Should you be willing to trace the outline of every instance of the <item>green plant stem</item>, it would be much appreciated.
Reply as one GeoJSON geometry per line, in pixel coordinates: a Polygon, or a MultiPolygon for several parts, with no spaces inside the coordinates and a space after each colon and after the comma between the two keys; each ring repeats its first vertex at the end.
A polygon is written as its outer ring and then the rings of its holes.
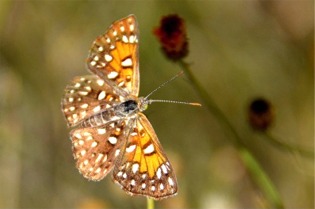
{"type": "Polygon", "coordinates": [[[308,157],[314,159],[314,152],[310,150],[307,150],[303,148],[296,145],[292,145],[290,144],[284,143],[281,141],[277,139],[271,135],[267,133],[263,132],[262,134],[264,135],[269,142],[282,149],[293,153],[298,153],[306,157],[308,157]]]}
{"type": "Polygon", "coordinates": [[[178,63],[185,73],[185,74],[191,83],[197,93],[198,93],[207,109],[219,120],[219,122],[227,128],[233,136],[232,141],[238,150],[242,160],[253,180],[263,193],[268,201],[272,204],[272,207],[279,208],[284,208],[282,201],[278,192],[274,185],[253,155],[246,147],[246,146],[242,141],[238,134],[226,117],[222,111],[220,110],[206,91],[200,84],[191,72],[188,64],[181,59],[178,63]]]}
{"type": "Polygon", "coordinates": [[[239,151],[241,158],[243,162],[246,166],[248,170],[251,175],[251,177],[261,189],[264,193],[264,194],[269,201],[269,202],[273,204],[273,207],[278,208],[284,208],[283,204],[276,189],[266,174],[262,169],[258,162],[257,162],[253,156],[249,151],[249,150],[242,148],[240,148],[239,151]]]}
{"type": "Polygon", "coordinates": [[[154,209],[154,200],[151,198],[147,197],[147,209],[154,209]]]}

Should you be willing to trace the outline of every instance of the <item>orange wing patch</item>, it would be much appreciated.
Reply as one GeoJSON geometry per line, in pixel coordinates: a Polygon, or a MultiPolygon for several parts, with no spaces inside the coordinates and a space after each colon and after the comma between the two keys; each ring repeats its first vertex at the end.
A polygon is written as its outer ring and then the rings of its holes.
{"type": "Polygon", "coordinates": [[[134,146],[136,147],[134,152],[131,151],[130,154],[126,154],[128,161],[134,162],[138,162],[140,165],[140,173],[148,172],[149,178],[153,178],[156,172],[161,165],[166,162],[166,160],[158,142],[152,132],[148,131],[148,127],[144,127],[150,124],[143,124],[139,120],[136,125],[136,126],[130,134],[129,143],[126,149],[126,153],[134,146]]]}

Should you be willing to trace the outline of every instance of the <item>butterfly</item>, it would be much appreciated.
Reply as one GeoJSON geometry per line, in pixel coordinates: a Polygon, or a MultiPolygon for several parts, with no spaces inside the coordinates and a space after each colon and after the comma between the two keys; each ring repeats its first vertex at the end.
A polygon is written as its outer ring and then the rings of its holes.
{"type": "Polygon", "coordinates": [[[87,60],[87,68],[93,74],[75,77],[65,89],[65,95],[62,101],[62,111],[69,127],[75,127],[70,133],[73,153],[76,162],[76,166],[81,174],[87,179],[95,181],[102,180],[111,170],[113,179],[124,190],[131,195],[142,195],[158,200],[175,195],[177,191],[177,181],[172,166],[164,152],[156,134],[147,117],[142,113],[152,101],[145,97],[138,97],[139,89],[139,68],[138,41],[139,31],[135,15],[130,15],[115,22],[106,30],[105,34],[98,36],[92,45],[87,60]]]}

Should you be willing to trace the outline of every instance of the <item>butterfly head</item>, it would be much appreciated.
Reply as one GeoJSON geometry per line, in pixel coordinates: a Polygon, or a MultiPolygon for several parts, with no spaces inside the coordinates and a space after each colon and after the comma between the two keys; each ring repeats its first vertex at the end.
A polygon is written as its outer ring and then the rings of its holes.
{"type": "Polygon", "coordinates": [[[150,100],[147,99],[143,97],[140,97],[138,100],[138,107],[140,112],[142,112],[147,109],[149,104],[150,104],[150,100]]]}

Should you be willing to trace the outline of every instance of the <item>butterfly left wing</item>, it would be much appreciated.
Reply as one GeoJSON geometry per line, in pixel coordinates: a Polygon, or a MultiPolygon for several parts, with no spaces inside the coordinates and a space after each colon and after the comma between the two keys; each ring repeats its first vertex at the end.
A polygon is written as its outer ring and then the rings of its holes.
{"type": "Polygon", "coordinates": [[[136,19],[134,15],[130,15],[113,23],[107,30],[104,35],[97,37],[92,46],[87,59],[87,65],[89,70],[96,74],[115,89],[125,96],[133,95],[134,96],[138,96],[139,90],[139,74],[138,41],[138,27],[136,19]]]}
{"type": "Polygon", "coordinates": [[[80,124],[84,120],[102,110],[112,107],[118,103],[122,102],[121,95],[117,94],[113,88],[97,76],[95,75],[88,75],[84,76],[79,76],[75,77],[72,81],[66,88],[64,97],[61,102],[62,110],[67,121],[68,126],[71,127],[80,124]]]}
{"type": "Polygon", "coordinates": [[[103,179],[112,169],[115,164],[117,156],[119,155],[122,144],[124,144],[126,135],[126,127],[129,127],[129,121],[125,120],[120,121],[116,121],[110,122],[99,127],[82,127],[72,130],[70,134],[72,143],[73,155],[76,161],[76,166],[82,175],[87,179],[97,181],[103,179]]]}
{"type": "Polygon", "coordinates": [[[177,194],[177,183],[175,175],[171,165],[169,161],[164,153],[156,135],[150,123],[144,114],[138,112],[138,116],[135,120],[128,137],[127,142],[124,148],[122,148],[122,152],[118,160],[114,169],[113,176],[114,181],[120,185],[126,191],[132,195],[142,195],[150,197],[157,200],[177,194]]]}

